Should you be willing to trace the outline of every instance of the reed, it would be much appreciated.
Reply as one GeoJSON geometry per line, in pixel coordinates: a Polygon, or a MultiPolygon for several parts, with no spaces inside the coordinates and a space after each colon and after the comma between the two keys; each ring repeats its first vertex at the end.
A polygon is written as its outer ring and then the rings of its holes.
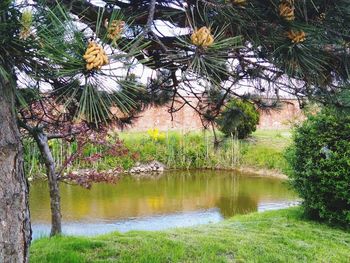
{"type": "MultiPolygon", "coordinates": [[[[122,157],[105,156],[100,160],[94,163],[85,162],[81,160],[76,160],[68,169],[73,170],[86,168],[100,170],[106,170],[121,167],[126,170],[131,168],[137,162],[143,163],[155,160],[162,162],[170,169],[232,169],[244,166],[278,170],[283,171],[287,165],[283,156],[284,148],[290,143],[289,132],[259,131],[255,133],[248,140],[239,140],[236,135],[226,138],[219,134],[221,142],[218,148],[214,148],[214,138],[213,134],[207,131],[198,132],[168,131],[166,132],[153,133],[139,132],[123,132],[118,135],[130,152],[122,157]]],[[[33,140],[24,139],[25,157],[25,170],[30,177],[45,175],[45,169],[40,160],[40,154],[33,140]]],[[[50,145],[51,149],[58,166],[62,165],[69,155],[75,152],[77,147],[75,142],[70,143],[60,140],[51,140],[50,145]]],[[[84,156],[103,152],[102,147],[96,146],[88,145],[84,152],[84,156]]]]}

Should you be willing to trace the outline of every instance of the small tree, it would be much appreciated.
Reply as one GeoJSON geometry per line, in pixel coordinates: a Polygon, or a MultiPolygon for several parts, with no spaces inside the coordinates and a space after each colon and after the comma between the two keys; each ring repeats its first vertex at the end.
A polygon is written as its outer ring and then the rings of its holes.
{"type": "Polygon", "coordinates": [[[225,109],[221,113],[216,121],[218,125],[220,131],[221,131],[227,136],[238,133],[238,138],[242,139],[246,137],[256,130],[256,128],[259,122],[260,113],[256,110],[255,106],[247,101],[236,99],[232,99],[225,105],[225,109]]]}
{"type": "MultiPolygon", "coordinates": [[[[116,43],[123,31],[125,23],[120,13],[115,12],[111,13],[109,19],[105,20],[105,29],[100,21],[94,31],[103,30],[102,39],[98,38],[93,30],[85,32],[86,28],[82,30],[62,6],[56,5],[49,10],[39,4],[35,13],[29,10],[22,11],[22,18],[27,24],[20,37],[25,44],[36,50],[37,58],[35,71],[24,68],[23,72],[38,85],[32,86],[28,83],[24,89],[17,90],[18,103],[17,108],[19,113],[18,122],[21,128],[25,129],[37,144],[47,171],[48,182],[50,191],[50,202],[52,218],[51,236],[61,233],[61,221],[59,181],[62,176],[63,169],[57,168],[48,143],[50,139],[63,139],[77,137],[84,133],[86,141],[81,140],[81,144],[86,144],[89,133],[106,125],[106,123],[117,119],[111,111],[111,107],[117,107],[125,114],[134,108],[134,100],[130,96],[142,89],[138,84],[136,79],[126,78],[124,74],[114,68],[113,64],[117,64],[127,70],[131,66],[128,61],[130,53],[124,53],[114,56],[106,53],[107,48],[113,52],[122,52],[116,43]],[[43,83],[50,85],[52,90],[50,94],[42,94],[40,88],[43,83]],[[106,87],[102,78],[107,78],[114,83],[115,87],[106,87]]],[[[96,173],[83,180],[93,179],[99,180],[96,173]]],[[[82,184],[75,175],[74,180],[82,184]]],[[[101,178],[108,178],[100,173],[101,178]]],[[[77,153],[71,159],[77,158],[77,153]]],[[[134,45],[134,50],[139,46],[134,45]]]]}
{"type": "MultiPolygon", "coordinates": [[[[68,176],[63,176],[67,167],[73,164],[76,159],[87,160],[91,163],[100,159],[106,154],[117,156],[125,149],[119,141],[107,142],[107,129],[104,127],[99,127],[98,131],[91,128],[87,122],[82,120],[78,121],[73,118],[74,116],[62,112],[64,106],[54,102],[54,98],[40,96],[40,101],[33,101],[26,107],[18,109],[19,113],[18,122],[22,132],[23,136],[29,136],[35,141],[41,155],[40,159],[46,169],[46,174],[48,181],[50,198],[51,218],[51,236],[61,233],[62,229],[61,224],[61,205],[59,187],[59,183],[62,179],[72,181],[86,187],[90,187],[92,182],[97,181],[115,182],[116,181],[119,170],[115,169],[112,178],[109,174],[102,172],[90,172],[77,175],[68,174],[68,176]],[[50,147],[49,146],[49,140],[58,139],[69,142],[77,141],[77,150],[70,155],[65,156],[66,160],[59,166],[54,158],[50,147]],[[91,144],[105,146],[103,154],[96,154],[89,156],[83,156],[84,147],[91,144]]],[[[27,99],[31,96],[26,95],[27,99]]]]}

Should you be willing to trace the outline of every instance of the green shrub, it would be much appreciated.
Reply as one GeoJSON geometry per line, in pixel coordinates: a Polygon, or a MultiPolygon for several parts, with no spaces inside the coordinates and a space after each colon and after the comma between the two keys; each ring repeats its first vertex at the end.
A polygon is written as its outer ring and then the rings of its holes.
{"type": "Polygon", "coordinates": [[[237,129],[238,134],[238,138],[241,139],[245,138],[249,135],[256,130],[257,124],[258,126],[260,116],[254,105],[248,102],[237,99],[231,99],[226,106],[226,107],[220,115],[216,122],[217,122],[219,130],[227,136],[232,136],[230,135],[235,133],[237,129]]]}
{"type": "Polygon", "coordinates": [[[293,186],[303,199],[303,205],[306,211],[310,216],[333,223],[338,223],[343,225],[350,226],[350,116],[338,113],[328,109],[308,118],[304,123],[295,130],[294,139],[294,145],[289,148],[287,152],[286,157],[290,165],[290,170],[287,172],[292,179],[293,186]]]}

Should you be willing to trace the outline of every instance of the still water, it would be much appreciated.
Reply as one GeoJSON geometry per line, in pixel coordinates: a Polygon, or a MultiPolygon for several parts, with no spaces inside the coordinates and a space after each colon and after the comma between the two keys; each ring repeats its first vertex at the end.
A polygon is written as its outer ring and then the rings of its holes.
{"type": "MultiPolygon", "coordinates": [[[[112,231],[147,230],[159,230],[174,227],[178,227],[217,222],[237,214],[243,214],[258,211],[277,209],[290,206],[296,203],[298,199],[297,195],[291,191],[285,181],[279,179],[258,177],[247,174],[242,174],[235,172],[211,171],[178,171],[165,173],[161,176],[150,178],[137,179],[130,177],[124,177],[116,184],[94,184],[90,190],[64,183],[60,184],[63,221],[63,233],[71,235],[91,235],[107,233],[112,231]]],[[[34,239],[48,234],[50,230],[50,213],[47,181],[36,181],[31,183],[30,194],[30,204],[33,227],[33,235],[34,239]]]]}

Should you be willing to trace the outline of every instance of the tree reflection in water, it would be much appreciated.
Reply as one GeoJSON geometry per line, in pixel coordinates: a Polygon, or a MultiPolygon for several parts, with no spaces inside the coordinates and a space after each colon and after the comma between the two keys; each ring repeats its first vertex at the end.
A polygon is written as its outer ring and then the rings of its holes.
{"type": "MultiPolygon", "coordinates": [[[[109,222],[118,222],[122,220],[133,220],[156,216],[163,216],[185,213],[198,212],[215,209],[225,218],[238,214],[242,214],[257,211],[259,205],[289,201],[293,201],[298,198],[280,179],[262,178],[239,174],[234,172],[212,171],[175,171],[165,173],[163,177],[143,178],[136,178],[127,177],[120,180],[116,185],[96,184],[89,190],[76,186],[61,184],[63,222],[109,222]]],[[[50,216],[48,190],[46,182],[32,182],[30,194],[30,204],[33,223],[50,224],[50,216]]]]}

